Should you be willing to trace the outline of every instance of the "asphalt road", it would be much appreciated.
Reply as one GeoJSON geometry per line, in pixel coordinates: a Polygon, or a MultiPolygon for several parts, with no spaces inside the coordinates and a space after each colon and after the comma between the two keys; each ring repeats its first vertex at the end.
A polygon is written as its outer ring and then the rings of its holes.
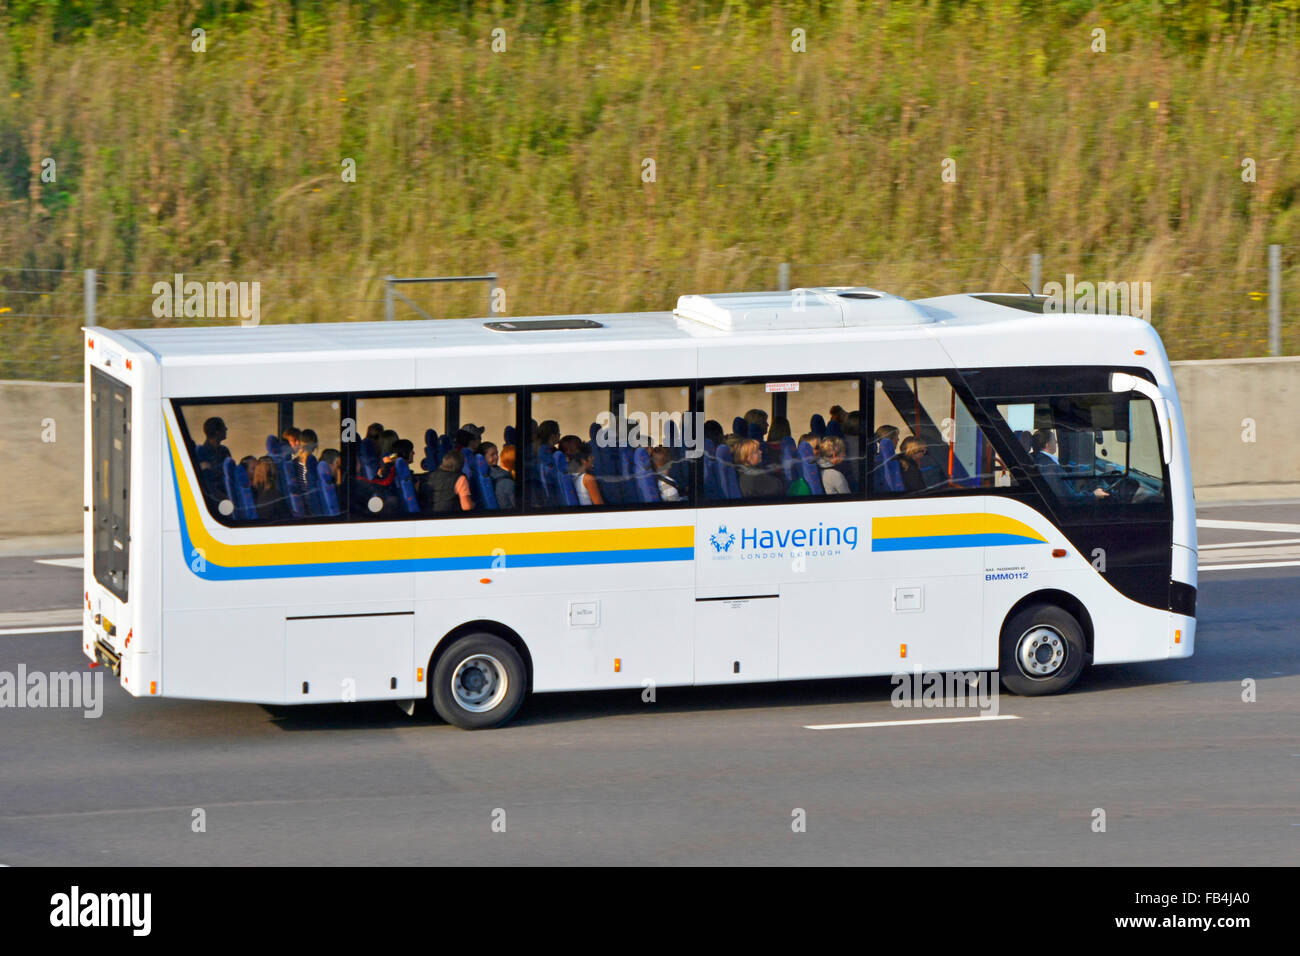
{"type": "MultiPolygon", "coordinates": [[[[1203,508],[1201,520],[1274,524],[1281,528],[1201,527],[1202,549],[1197,650],[1191,660],[1094,668],[1067,695],[1050,698],[1001,697],[1001,713],[1019,719],[823,730],[805,729],[812,724],[892,721],[954,714],[894,709],[888,678],[744,687],[661,690],[654,705],[629,692],[534,697],[509,727],[471,734],[435,722],[426,704],[410,719],[388,703],[289,708],[130,698],[109,678],[102,718],[86,719],[76,710],[0,709],[0,863],[11,865],[300,864],[1082,864],[1295,865],[1300,856],[1300,540],[1300,503],[1203,508]],[[805,811],[806,832],[792,832],[795,808],[805,811]],[[1092,830],[1097,808],[1106,811],[1106,832],[1092,830]],[[1247,678],[1255,681],[1256,701],[1241,700],[1247,678]],[[194,832],[195,811],[202,810],[205,832],[194,832]],[[1268,564],[1223,571],[1208,565],[1268,564]]],[[[81,572],[26,557],[0,558],[0,672],[84,670],[76,632],[22,633],[20,612],[39,615],[77,606],[81,572]]]]}

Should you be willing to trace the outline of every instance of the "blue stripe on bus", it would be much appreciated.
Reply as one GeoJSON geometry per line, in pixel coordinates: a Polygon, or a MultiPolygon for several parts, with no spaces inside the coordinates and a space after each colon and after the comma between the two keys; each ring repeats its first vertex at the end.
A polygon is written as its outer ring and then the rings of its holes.
{"type": "Polygon", "coordinates": [[[872,538],[872,551],[895,551],[1000,546],[1030,544],[1043,544],[1042,540],[1025,536],[1003,533],[983,533],[979,534],[921,536],[886,538],[872,538]]]}

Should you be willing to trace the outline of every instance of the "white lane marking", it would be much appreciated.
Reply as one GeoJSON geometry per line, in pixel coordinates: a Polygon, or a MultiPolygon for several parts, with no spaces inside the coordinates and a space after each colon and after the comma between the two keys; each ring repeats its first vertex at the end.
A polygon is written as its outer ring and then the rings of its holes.
{"type": "Polygon", "coordinates": [[[1300,533],[1300,524],[1257,522],[1214,519],[1202,519],[1198,518],[1195,525],[1199,528],[1235,530],[1289,532],[1300,533]]]}
{"type": "Polygon", "coordinates": [[[932,724],[1020,719],[1017,715],[991,715],[989,716],[959,717],[853,723],[809,725],[805,725],[803,729],[816,730],[830,730],[932,724]]]}
{"type": "Polygon", "coordinates": [[[0,628],[35,627],[54,625],[79,626],[83,620],[83,611],[79,608],[66,608],[29,611],[0,612],[0,628]]]}
{"type": "Polygon", "coordinates": [[[36,559],[35,563],[53,566],[79,569],[84,570],[84,556],[77,557],[40,559],[36,559]]]}
{"type": "Polygon", "coordinates": [[[1198,565],[1198,572],[1221,570],[1252,569],[1283,567],[1300,567],[1300,561],[1285,561],[1283,562],[1263,562],[1232,564],[1220,564],[1198,565]]]}
{"type": "Polygon", "coordinates": [[[1273,539],[1258,541],[1205,544],[1198,544],[1198,551],[1238,548],[1258,548],[1283,545],[1300,544],[1300,538],[1290,538],[1288,539],[1273,539]]]}
{"type": "Polygon", "coordinates": [[[10,629],[0,629],[0,636],[9,636],[28,635],[52,633],[69,633],[78,632],[82,629],[76,625],[63,626],[10,629]]]}

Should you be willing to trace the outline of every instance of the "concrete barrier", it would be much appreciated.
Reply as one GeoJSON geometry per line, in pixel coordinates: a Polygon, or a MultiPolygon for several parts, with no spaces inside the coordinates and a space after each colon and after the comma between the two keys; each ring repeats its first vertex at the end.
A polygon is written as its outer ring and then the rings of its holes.
{"type": "MultiPolygon", "coordinates": [[[[1300,442],[1296,441],[1296,417],[1300,410],[1300,357],[1216,360],[1173,363],[1185,416],[1198,502],[1300,497],[1300,442]]],[[[78,534],[81,527],[83,412],[83,386],[78,383],[0,381],[0,414],[7,423],[0,436],[0,539],[29,536],[78,534]]]]}
{"type": "Polygon", "coordinates": [[[1300,497],[1300,444],[1296,440],[1296,419],[1300,409],[1300,357],[1192,361],[1172,363],[1184,413],[1198,502],[1300,497]]]}
{"type": "Polygon", "coordinates": [[[82,526],[84,391],[81,383],[55,383],[0,380],[0,438],[0,538],[80,533],[82,526]]]}

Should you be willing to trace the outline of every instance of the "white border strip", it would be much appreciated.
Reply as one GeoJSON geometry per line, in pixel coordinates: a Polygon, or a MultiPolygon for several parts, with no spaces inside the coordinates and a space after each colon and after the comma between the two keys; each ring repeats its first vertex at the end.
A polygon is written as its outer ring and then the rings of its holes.
{"type": "Polygon", "coordinates": [[[49,627],[26,628],[12,629],[0,629],[0,636],[11,636],[56,633],[65,633],[80,632],[83,628],[79,625],[73,624],[73,625],[49,627]]]}
{"type": "Polygon", "coordinates": [[[1266,562],[1231,564],[1211,564],[1198,566],[1198,572],[1204,573],[1208,571],[1223,570],[1252,569],[1283,567],[1300,567],[1300,560],[1294,561],[1266,562]]]}
{"type": "Polygon", "coordinates": [[[804,729],[815,730],[832,730],[934,724],[960,723],[965,722],[1006,720],[1021,719],[1016,715],[992,715],[986,716],[960,717],[904,720],[834,724],[804,725],[804,729]]]}

